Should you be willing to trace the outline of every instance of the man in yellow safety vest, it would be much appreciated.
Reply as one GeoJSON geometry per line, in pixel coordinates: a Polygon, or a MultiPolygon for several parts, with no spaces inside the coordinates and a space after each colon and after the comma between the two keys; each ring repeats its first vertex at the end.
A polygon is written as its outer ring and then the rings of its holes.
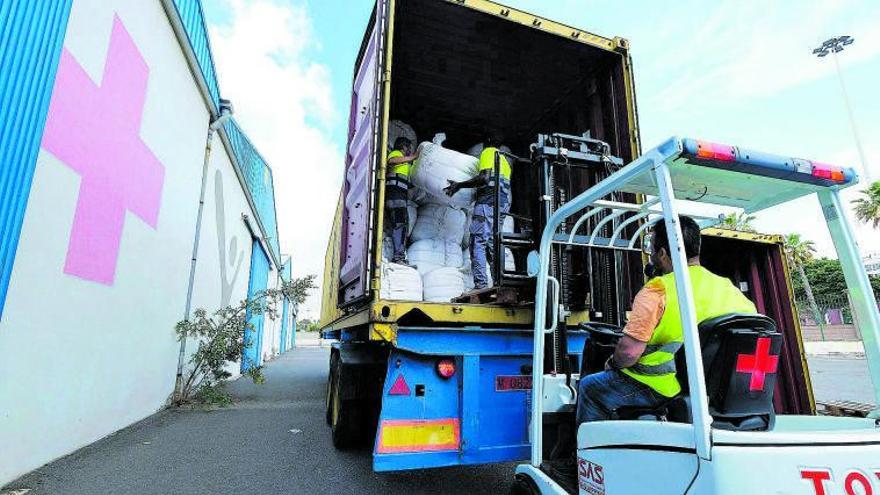
{"type": "MultiPolygon", "coordinates": [[[[448,196],[452,196],[461,189],[476,188],[476,199],[470,227],[469,226],[471,263],[474,279],[474,289],[479,290],[488,287],[487,265],[491,270],[495,265],[495,229],[493,225],[494,216],[496,179],[499,191],[498,201],[501,223],[510,210],[510,179],[512,170],[509,161],[498,149],[501,139],[497,136],[491,135],[486,138],[485,146],[479,158],[478,175],[466,181],[458,182],[450,180],[448,185],[444,190],[448,196]],[[498,178],[495,173],[496,157],[498,161],[498,178]]],[[[498,264],[503,270],[504,262],[503,258],[498,264]]]]}
{"type": "Polygon", "coordinates": [[[407,264],[405,255],[406,241],[408,226],[408,214],[407,210],[408,192],[410,185],[410,175],[412,164],[419,156],[418,151],[413,152],[413,144],[411,140],[405,137],[400,137],[395,140],[394,148],[387,157],[387,165],[385,199],[386,219],[392,242],[393,252],[390,258],[393,263],[407,264]]]}
{"type": "MultiPolygon", "coordinates": [[[[623,406],[644,407],[656,407],[679,394],[681,387],[676,377],[675,354],[682,346],[684,338],[665,222],[661,221],[654,228],[649,254],[652,262],[660,274],[647,282],[634,298],[631,315],[613,354],[606,363],[605,370],[582,378],[578,387],[577,423],[610,419],[614,411],[623,406]]],[[[679,217],[693,291],[697,322],[731,313],[757,313],[755,306],[729,279],[714,274],[700,266],[701,229],[691,217],[679,217]]]]}

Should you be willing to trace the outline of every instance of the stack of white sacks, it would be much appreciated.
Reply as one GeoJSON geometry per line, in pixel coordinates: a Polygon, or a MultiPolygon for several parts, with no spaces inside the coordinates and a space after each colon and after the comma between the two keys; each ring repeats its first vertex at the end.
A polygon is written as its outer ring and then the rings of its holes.
{"type": "MultiPolygon", "coordinates": [[[[442,147],[440,138],[432,142],[425,142],[420,145],[420,157],[411,171],[410,178],[413,185],[410,196],[417,208],[415,219],[410,215],[409,245],[406,258],[413,268],[387,262],[391,250],[390,239],[386,238],[383,250],[386,260],[383,264],[381,295],[383,299],[408,300],[423,300],[429,302],[448,302],[474,288],[469,251],[469,225],[474,199],[474,189],[462,189],[450,198],[443,191],[449,180],[460,182],[474,177],[478,172],[478,158],[442,147]]],[[[508,251],[504,261],[507,269],[512,270],[513,255],[508,251]]],[[[513,232],[512,218],[507,217],[503,226],[505,232],[513,232]]]]}

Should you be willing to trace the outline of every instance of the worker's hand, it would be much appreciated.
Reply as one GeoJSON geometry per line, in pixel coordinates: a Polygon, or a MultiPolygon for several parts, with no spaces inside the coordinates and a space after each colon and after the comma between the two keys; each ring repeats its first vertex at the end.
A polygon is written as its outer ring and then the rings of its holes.
{"type": "Polygon", "coordinates": [[[444,193],[445,191],[446,195],[450,197],[460,190],[460,186],[457,182],[450,180],[448,180],[448,186],[444,188],[444,193]]]}
{"type": "Polygon", "coordinates": [[[613,354],[606,361],[604,365],[604,369],[605,371],[609,371],[615,369],[617,369],[613,366],[612,362],[614,357],[613,354]]]}

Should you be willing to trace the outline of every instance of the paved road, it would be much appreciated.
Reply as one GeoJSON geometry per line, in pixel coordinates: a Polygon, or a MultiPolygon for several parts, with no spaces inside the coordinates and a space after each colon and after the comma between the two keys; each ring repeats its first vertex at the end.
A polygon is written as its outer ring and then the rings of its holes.
{"type": "Polygon", "coordinates": [[[239,380],[229,385],[238,402],[234,407],[210,412],[173,410],[161,413],[23,477],[4,488],[30,488],[28,495],[47,494],[208,494],[231,493],[273,494],[446,494],[506,493],[515,464],[449,469],[392,474],[372,473],[370,451],[338,452],[332,447],[329,430],[324,421],[324,394],[328,349],[302,347],[267,364],[265,385],[257,386],[246,380],[239,380]]]}
{"type": "Polygon", "coordinates": [[[867,362],[863,358],[839,357],[812,357],[808,360],[816,401],[845,400],[871,404],[875,402],[873,396],[873,388],[868,373],[867,362]]]}
{"type": "MultiPolygon", "coordinates": [[[[238,493],[281,494],[377,494],[505,493],[515,464],[424,471],[395,474],[372,473],[370,451],[339,452],[333,449],[329,431],[324,422],[324,391],[328,348],[302,347],[267,364],[265,385],[257,386],[246,380],[231,382],[230,387],[238,402],[232,408],[214,411],[171,410],[161,413],[36,471],[10,484],[6,488],[30,488],[29,494],[195,494],[238,493]]],[[[864,359],[811,358],[810,362],[817,399],[845,399],[871,403],[871,390],[864,359]]]]}

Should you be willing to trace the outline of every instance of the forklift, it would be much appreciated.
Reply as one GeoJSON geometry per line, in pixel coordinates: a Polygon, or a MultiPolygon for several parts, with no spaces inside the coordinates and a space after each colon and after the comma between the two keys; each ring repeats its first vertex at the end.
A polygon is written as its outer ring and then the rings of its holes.
{"type": "MultiPolygon", "coordinates": [[[[756,213],[802,197],[817,195],[841,265],[864,344],[876,403],[880,403],[880,314],[839,193],[859,181],[852,169],[697,140],[673,137],[621,168],[552,212],[542,230],[539,249],[528,254],[527,269],[536,282],[530,426],[531,459],[516,468],[512,493],[601,495],[654,494],[880,494],[880,410],[874,410],[865,418],[775,414],[772,402],[777,360],[783,341],[772,319],[761,315],[733,314],[697,322],[678,214],[693,216],[704,229],[720,222],[723,212],[756,213]],[[551,258],[560,243],[567,242],[598,249],[638,249],[651,226],[662,221],[666,225],[685,344],[674,359],[683,392],[658,408],[618,411],[614,420],[583,423],[576,428],[576,481],[555,479],[544,466],[547,418],[577,407],[577,374],[545,373],[545,355],[558,355],[557,349],[545,348],[545,339],[559,332],[559,321],[567,316],[560,300],[560,283],[551,271],[551,258]],[[593,235],[575,242],[576,225],[599,214],[636,228],[615,227],[611,240],[598,243],[593,235]],[[559,233],[577,217],[569,234],[559,233]],[[640,197],[629,203],[608,199],[640,197]]],[[[599,371],[585,366],[598,343],[612,342],[621,335],[620,324],[581,324],[588,335],[580,374],[599,371]]],[[[567,339],[550,338],[550,348],[567,339]]]]}

